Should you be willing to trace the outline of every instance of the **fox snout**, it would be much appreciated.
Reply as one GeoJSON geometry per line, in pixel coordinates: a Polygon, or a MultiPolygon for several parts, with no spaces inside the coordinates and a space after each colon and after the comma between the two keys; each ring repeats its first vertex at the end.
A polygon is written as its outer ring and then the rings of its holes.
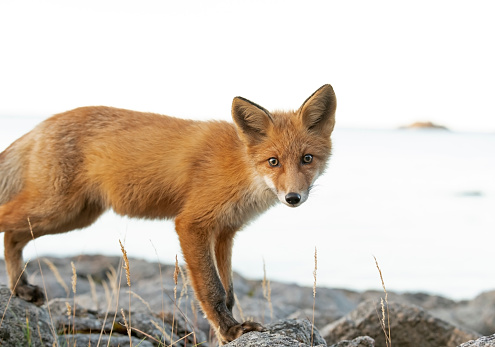
{"type": "Polygon", "coordinates": [[[276,186],[273,180],[267,176],[264,176],[264,180],[269,189],[276,195],[279,201],[290,207],[295,207],[299,206],[307,200],[309,193],[309,189],[306,191],[297,192],[292,190],[287,193],[285,190],[279,189],[276,186]]]}

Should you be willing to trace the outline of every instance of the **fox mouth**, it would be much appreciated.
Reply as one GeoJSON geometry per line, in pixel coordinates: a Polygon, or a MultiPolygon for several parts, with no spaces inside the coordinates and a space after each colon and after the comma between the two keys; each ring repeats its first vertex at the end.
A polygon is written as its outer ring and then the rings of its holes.
{"type": "Polygon", "coordinates": [[[300,193],[294,191],[286,193],[285,191],[280,191],[276,189],[274,182],[267,176],[263,176],[264,180],[268,187],[277,197],[279,201],[286,205],[290,207],[297,207],[304,203],[307,199],[311,188],[307,190],[300,193]]]}

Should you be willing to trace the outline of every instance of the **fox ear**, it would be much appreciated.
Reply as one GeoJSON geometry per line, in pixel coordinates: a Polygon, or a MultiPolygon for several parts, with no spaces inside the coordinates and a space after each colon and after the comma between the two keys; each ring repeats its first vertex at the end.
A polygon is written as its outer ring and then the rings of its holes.
{"type": "Polygon", "coordinates": [[[299,113],[303,123],[307,128],[309,130],[330,136],[335,124],[335,114],[337,102],[334,91],[331,85],[327,84],[321,87],[308,98],[303,104],[299,110],[299,113]]]}
{"type": "Polygon", "coordinates": [[[232,117],[240,133],[241,137],[251,143],[256,143],[262,140],[267,134],[273,123],[273,121],[268,111],[262,107],[242,97],[235,97],[232,106],[232,117]]]}

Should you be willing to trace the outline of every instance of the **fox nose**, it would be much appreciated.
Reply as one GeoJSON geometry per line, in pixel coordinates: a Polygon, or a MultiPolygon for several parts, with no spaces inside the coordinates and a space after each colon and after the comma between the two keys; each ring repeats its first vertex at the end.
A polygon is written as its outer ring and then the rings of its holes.
{"type": "Polygon", "coordinates": [[[301,195],[297,193],[291,192],[285,196],[286,202],[292,205],[295,205],[299,203],[301,199],[301,195]]]}

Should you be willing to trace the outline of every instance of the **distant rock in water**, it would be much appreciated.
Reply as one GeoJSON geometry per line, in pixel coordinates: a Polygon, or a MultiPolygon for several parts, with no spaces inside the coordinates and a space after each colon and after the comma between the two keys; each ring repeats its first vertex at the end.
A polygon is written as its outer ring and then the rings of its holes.
{"type": "Polygon", "coordinates": [[[433,123],[429,121],[425,122],[415,122],[409,125],[399,127],[401,128],[399,129],[428,129],[445,130],[449,130],[447,127],[433,123]]]}

